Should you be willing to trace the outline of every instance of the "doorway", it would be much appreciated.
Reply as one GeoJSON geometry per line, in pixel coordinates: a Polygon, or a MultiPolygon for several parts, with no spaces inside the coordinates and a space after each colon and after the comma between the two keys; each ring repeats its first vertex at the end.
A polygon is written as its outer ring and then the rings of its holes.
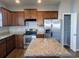
{"type": "Polygon", "coordinates": [[[71,33],[71,14],[64,14],[64,46],[70,47],[70,39],[71,35],[70,37],[71,33]]]}

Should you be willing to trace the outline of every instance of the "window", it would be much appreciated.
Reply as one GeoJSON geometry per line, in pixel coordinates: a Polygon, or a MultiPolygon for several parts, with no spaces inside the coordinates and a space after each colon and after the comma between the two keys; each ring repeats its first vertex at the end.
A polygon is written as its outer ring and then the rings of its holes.
{"type": "Polygon", "coordinates": [[[0,12],[0,27],[2,27],[2,14],[0,12]]]}

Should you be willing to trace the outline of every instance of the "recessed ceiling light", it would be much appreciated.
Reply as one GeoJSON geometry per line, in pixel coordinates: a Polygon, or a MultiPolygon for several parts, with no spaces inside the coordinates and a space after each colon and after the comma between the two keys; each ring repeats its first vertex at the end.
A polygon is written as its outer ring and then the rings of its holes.
{"type": "Polygon", "coordinates": [[[42,3],[42,0],[37,0],[38,3],[42,3]]]}
{"type": "Polygon", "coordinates": [[[19,4],[20,2],[20,0],[16,0],[16,3],[19,4]]]}

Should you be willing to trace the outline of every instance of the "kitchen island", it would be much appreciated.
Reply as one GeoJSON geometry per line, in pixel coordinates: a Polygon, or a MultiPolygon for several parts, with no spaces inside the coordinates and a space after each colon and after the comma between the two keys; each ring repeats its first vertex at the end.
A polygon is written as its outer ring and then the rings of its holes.
{"type": "Polygon", "coordinates": [[[27,58],[28,56],[28,58],[33,57],[38,57],[36,58],[43,57],[70,57],[72,55],[63,47],[62,46],[59,42],[54,39],[50,39],[42,38],[38,38],[34,40],[33,39],[29,46],[25,52],[24,56],[27,58]]]}

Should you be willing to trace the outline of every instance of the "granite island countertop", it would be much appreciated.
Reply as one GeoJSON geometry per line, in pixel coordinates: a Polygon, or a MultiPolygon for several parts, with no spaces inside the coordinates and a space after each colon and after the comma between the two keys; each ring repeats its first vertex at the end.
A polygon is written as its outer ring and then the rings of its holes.
{"type": "Polygon", "coordinates": [[[63,47],[62,46],[59,42],[54,39],[46,39],[42,38],[38,38],[34,40],[33,39],[29,46],[25,52],[24,57],[27,57],[25,58],[30,57],[40,57],[38,56],[42,57],[45,56],[43,57],[48,56],[50,57],[51,56],[60,56],[58,57],[62,56],[60,57],[66,56],[67,57],[71,56],[71,53],[70,53],[63,47]]]}

